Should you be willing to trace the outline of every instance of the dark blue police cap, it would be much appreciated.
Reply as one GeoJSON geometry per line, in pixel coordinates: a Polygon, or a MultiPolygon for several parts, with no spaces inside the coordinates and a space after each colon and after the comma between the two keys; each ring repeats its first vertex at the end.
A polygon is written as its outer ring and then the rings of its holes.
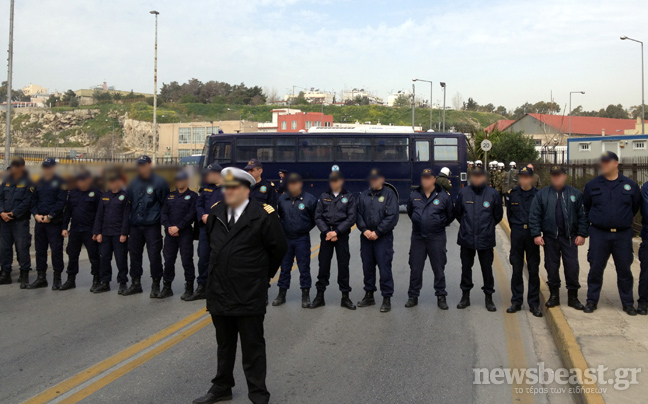
{"type": "Polygon", "coordinates": [[[77,179],[79,180],[83,180],[87,179],[91,177],[91,173],[90,172],[86,170],[81,170],[76,176],[77,179]]]}
{"type": "Polygon", "coordinates": [[[343,180],[344,178],[343,174],[338,170],[334,171],[332,171],[329,175],[329,181],[334,181],[343,180]]]}
{"type": "Polygon", "coordinates": [[[609,151],[605,151],[601,156],[601,161],[604,162],[608,162],[614,160],[618,162],[619,160],[618,156],[616,153],[609,151]]]}
{"type": "Polygon", "coordinates": [[[251,170],[255,168],[262,168],[262,163],[257,159],[250,159],[248,163],[244,168],[244,170],[251,170]]]}
{"type": "Polygon", "coordinates": [[[302,177],[299,173],[293,172],[288,175],[287,180],[288,183],[302,182],[302,177]]]}
{"type": "Polygon", "coordinates": [[[176,173],[175,180],[180,181],[186,180],[189,179],[189,175],[186,170],[181,170],[176,173]]]}
{"type": "Polygon", "coordinates": [[[477,166],[473,168],[472,167],[471,173],[470,171],[471,176],[484,176],[486,175],[486,171],[484,170],[482,166],[477,166]]]}
{"type": "Polygon", "coordinates": [[[424,177],[436,176],[436,175],[433,170],[429,168],[426,168],[422,171],[421,176],[424,177]]]}
{"type": "Polygon", "coordinates": [[[525,167],[520,168],[518,175],[534,176],[533,175],[534,173],[532,168],[531,168],[527,166],[525,167]]]}
{"type": "Polygon", "coordinates": [[[550,170],[550,175],[566,174],[566,170],[562,166],[554,165],[556,166],[552,166],[550,170]]]}
{"type": "Polygon", "coordinates": [[[383,178],[384,176],[381,171],[381,170],[377,168],[372,168],[368,176],[370,180],[372,179],[383,178]]]}
{"type": "Polygon", "coordinates": [[[42,166],[45,167],[51,167],[56,165],[57,164],[55,159],[50,157],[43,159],[42,166]]]}
{"type": "Polygon", "coordinates": [[[210,172],[220,173],[222,171],[222,167],[218,164],[216,163],[212,163],[214,164],[210,164],[207,168],[207,171],[210,172]]]}
{"type": "Polygon", "coordinates": [[[140,165],[152,163],[152,161],[150,157],[146,155],[141,155],[137,160],[137,164],[140,165]]]}

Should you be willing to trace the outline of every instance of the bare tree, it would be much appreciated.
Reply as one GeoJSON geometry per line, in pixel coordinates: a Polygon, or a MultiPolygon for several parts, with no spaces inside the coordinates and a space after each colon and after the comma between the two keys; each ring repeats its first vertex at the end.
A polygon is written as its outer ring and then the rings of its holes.
{"type": "Polygon", "coordinates": [[[279,98],[279,94],[278,90],[274,87],[270,87],[266,86],[263,91],[264,92],[266,96],[267,102],[271,104],[275,103],[280,100],[279,98]]]}
{"type": "Polygon", "coordinates": [[[453,96],[452,101],[452,103],[455,110],[460,110],[463,106],[464,99],[460,92],[458,92],[453,96]]]}

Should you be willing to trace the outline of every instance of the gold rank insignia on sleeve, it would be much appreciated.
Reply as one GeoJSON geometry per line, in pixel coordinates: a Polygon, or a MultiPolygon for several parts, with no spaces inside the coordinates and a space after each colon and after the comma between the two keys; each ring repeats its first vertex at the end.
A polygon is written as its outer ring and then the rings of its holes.
{"type": "Polygon", "coordinates": [[[509,195],[510,194],[512,190],[508,190],[509,195]]]}
{"type": "Polygon", "coordinates": [[[275,212],[275,209],[271,206],[267,204],[263,204],[263,207],[265,211],[269,214],[275,212]]]}
{"type": "Polygon", "coordinates": [[[272,187],[273,186],[274,187],[275,186],[274,182],[271,181],[270,183],[272,187]]]}
{"type": "Polygon", "coordinates": [[[216,202],[216,203],[212,205],[210,209],[213,208],[221,202],[220,201],[216,202]]]}

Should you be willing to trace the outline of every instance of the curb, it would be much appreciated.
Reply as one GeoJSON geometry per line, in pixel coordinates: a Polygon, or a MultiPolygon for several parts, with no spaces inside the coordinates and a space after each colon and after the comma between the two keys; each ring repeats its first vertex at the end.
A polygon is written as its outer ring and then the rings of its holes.
{"type": "MultiPolygon", "coordinates": [[[[570,369],[579,369],[581,374],[584,375],[588,366],[583,354],[570,326],[567,321],[560,306],[551,308],[547,308],[545,304],[549,297],[549,293],[546,283],[546,279],[540,274],[541,285],[540,296],[542,311],[550,329],[551,333],[564,365],[570,369]]],[[[578,379],[580,394],[576,395],[583,404],[604,404],[605,402],[596,384],[592,382],[585,382],[580,376],[578,379]]],[[[502,228],[510,238],[511,231],[507,220],[504,218],[500,224],[502,228]]]]}

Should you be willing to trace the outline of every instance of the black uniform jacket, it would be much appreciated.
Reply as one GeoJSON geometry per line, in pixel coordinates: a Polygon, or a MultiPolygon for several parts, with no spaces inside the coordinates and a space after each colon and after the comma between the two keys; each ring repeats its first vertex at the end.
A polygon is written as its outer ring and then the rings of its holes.
{"type": "Polygon", "coordinates": [[[208,311],[213,315],[236,316],[253,316],[265,314],[269,279],[275,275],[287,250],[286,239],[278,215],[271,206],[261,204],[251,199],[248,205],[234,226],[228,230],[227,206],[221,202],[216,204],[211,210],[207,225],[211,248],[206,298],[208,311]]]}
{"type": "Polygon", "coordinates": [[[95,188],[91,188],[84,192],[79,189],[70,190],[63,218],[62,229],[67,230],[71,221],[71,231],[86,232],[92,231],[100,202],[101,202],[102,192],[95,188]]]}
{"type": "Polygon", "coordinates": [[[356,197],[344,189],[336,196],[330,190],[322,193],[318,200],[315,215],[315,223],[322,234],[326,234],[330,231],[334,231],[339,235],[343,235],[348,234],[355,223],[357,215],[356,202],[356,197]]]}
{"type": "Polygon", "coordinates": [[[465,187],[460,189],[455,205],[455,215],[460,224],[457,244],[464,247],[479,250],[494,248],[496,246],[495,227],[503,218],[503,209],[501,197],[495,189],[484,184],[482,187],[472,186],[465,187]]]}
{"type": "Polygon", "coordinates": [[[418,188],[411,193],[407,208],[408,215],[412,221],[412,235],[416,237],[427,238],[432,239],[439,236],[445,237],[445,228],[451,224],[454,220],[454,206],[450,196],[442,186],[437,185],[434,191],[432,191],[429,198],[426,198],[425,194],[421,187],[418,188]]]}
{"type": "Polygon", "coordinates": [[[4,212],[11,213],[16,221],[27,220],[30,218],[30,211],[34,189],[33,184],[30,179],[28,173],[25,172],[24,176],[16,180],[9,175],[5,177],[2,184],[0,184],[0,212],[4,212]]]}
{"type": "MultiPolygon", "coordinates": [[[[533,237],[544,236],[549,236],[555,239],[558,237],[559,231],[556,221],[556,205],[558,198],[558,192],[551,186],[538,190],[532,203],[529,215],[529,228],[533,237]]],[[[584,209],[582,193],[573,187],[566,185],[562,191],[561,206],[563,211],[564,223],[564,228],[568,239],[577,236],[588,237],[589,231],[589,223],[584,209]]]]}

